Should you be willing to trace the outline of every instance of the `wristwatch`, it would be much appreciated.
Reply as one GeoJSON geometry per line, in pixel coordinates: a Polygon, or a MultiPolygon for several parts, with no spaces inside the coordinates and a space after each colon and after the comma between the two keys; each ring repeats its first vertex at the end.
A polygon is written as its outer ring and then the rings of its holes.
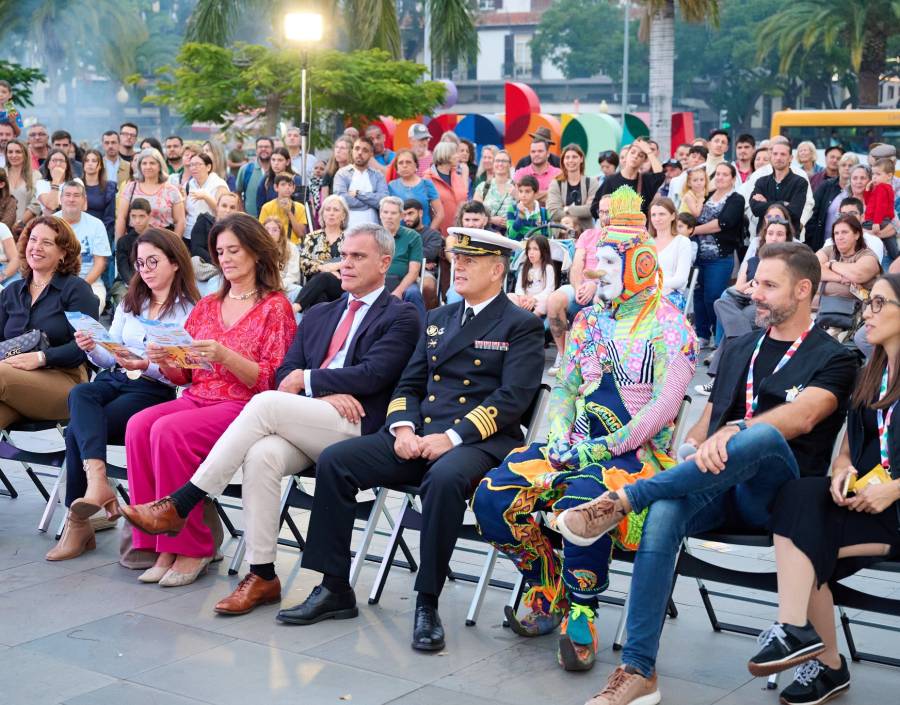
{"type": "Polygon", "coordinates": [[[738,428],[739,432],[747,430],[747,425],[744,419],[739,419],[741,420],[731,421],[726,423],[727,426],[734,426],[738,428]]]}

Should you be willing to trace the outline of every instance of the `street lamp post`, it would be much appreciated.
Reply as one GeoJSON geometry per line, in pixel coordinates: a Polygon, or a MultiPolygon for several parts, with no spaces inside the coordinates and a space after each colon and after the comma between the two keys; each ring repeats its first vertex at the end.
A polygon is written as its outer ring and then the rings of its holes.
{"type": "Polygon", "coordinates": [[[300,44],[302,48],[301,91],[301,121],[299,126],[301,138],[301,156],[302,166],[300,170],[301,186],[301,196],[306,202],[307,160],[307,147],[310,128],[306,113],[307,89],[307,55],[308,45],[321,41],[323,34],[323,18],[321,14],[312,12],[289,12],[284,16],[284,31],[286,39],[300,44]]]}
{"type": "Polygon", "coordinates": [[[622,125],[624,131],[625,123],[625,116],[627,111],[629,83],[629,54],[630,34],[629,30],[630,10],[630,0],[624,0],[624,33],[622,81],[622,125]]]}

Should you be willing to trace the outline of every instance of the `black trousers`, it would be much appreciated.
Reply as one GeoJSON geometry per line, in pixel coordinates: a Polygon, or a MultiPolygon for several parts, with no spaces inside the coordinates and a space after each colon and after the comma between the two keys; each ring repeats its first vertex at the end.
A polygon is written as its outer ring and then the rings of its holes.
{"type": "Polygon", "coordinates": [[[499,462],[492,455],[478,448],[463,445],[453,448],[433,463],[421,459],[409,461],[402,460],[393,452],[394,438],[386,429],[377,433],[340,442],[325,449],[317,463],[316,487],[306,547],[302,557],[302,567],[337,577],[349,577],[351,558],[350,546],[355,516],[356,494],[361,490],[390,484],[420,484],[422,492],[423,523],[420,544],[420,565],[415,586],[416,591],[439,595],[445,582],[457,536],[464,515],[467,498],[477,481],[499,462]]]}
{"type": "Polygon", "coordinates": [[[341,280],[329,272],[319,272],[308,279],[297,296],[296,303],[300,304],[302,312],[306,312],[313,306],[319,303],[335,301],[343,294],[341,280]]]}
{"type": "Polygon", "coordinates": [[[83,497],[87,487],[86,477],[82,463],[82,459],[95,459],[106,460],[107,443],[118,444],[124,443],[126,425],[131,416],[149,407],[175,398],[175,390],[167,385],[143,378],[131,380],[121,371],[104,371],[99,373],[92,382],[77,385],[71,390],[68,400],[70,420],[66,430],[66,493],[65,504],[68,508],[75,499],[83,497]]]}

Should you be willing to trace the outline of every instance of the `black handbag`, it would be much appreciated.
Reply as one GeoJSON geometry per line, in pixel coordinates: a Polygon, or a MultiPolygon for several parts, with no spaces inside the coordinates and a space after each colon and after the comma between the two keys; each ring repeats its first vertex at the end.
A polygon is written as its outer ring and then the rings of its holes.
{"type": "Polygon", "coordinates": [[[856,297],[849,298],[844,296],[824,295],[825,282],[821,282],[819,293],[819,306],[815,321],[817,326],[824,328],[838,328],[842,330],[850,330],[854,328],[861,303],[856,297]]]}
{"type": "Polygon", "coordinates": [[[32,330],[10,339],[4,341],[0,341],[0,359],[6,359],[12,356],[30,352],[45,351],[50,347],[49,341],[45,333],[37,329],[32,330]]]}

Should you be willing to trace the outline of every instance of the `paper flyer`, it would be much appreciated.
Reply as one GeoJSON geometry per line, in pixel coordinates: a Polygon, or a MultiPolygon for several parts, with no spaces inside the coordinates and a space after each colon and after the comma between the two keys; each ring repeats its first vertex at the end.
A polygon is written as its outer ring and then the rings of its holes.
{"type": "Polygon", "coordinates": [[[166,348],[167,362],[170,366],[188,369],[198,369],[213,370],[212,364],[198,356],[191,348],[193,340],[188,332],[181,326],[175,323],[148,319],[142,317],[138,317],[139,322],[144,326],[148,341],[166,348]]]}
{"type": "Polygon", "coordinates": [[[127,360],[139,360],[143,358],[133,352],[124,345],[113,340],[104,326],[98,321],[79,311],[67,311],[63,313],[74,330],[89,333],[96,344],[100,345],[114,355],[127,360]]]}

